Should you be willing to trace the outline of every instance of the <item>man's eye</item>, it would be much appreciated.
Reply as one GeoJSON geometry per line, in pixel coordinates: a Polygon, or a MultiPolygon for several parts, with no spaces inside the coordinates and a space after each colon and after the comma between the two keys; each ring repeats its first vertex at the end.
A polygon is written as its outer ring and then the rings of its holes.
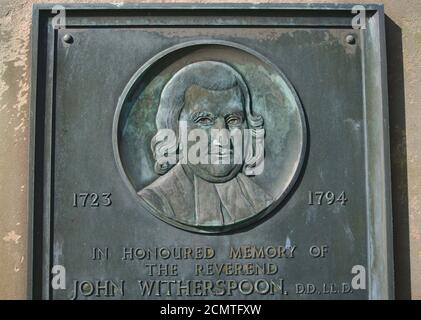
{"type": "Polygon", "coordinates": [[[209,117],[200,117],[196,119],[195,122],[203,125],[211,125],[212,123],[212,119],[209,117]]]}
{"type": "Polygon", "coordinates": [[[237,117],[229,117],[227,120],[227,124],[230,125],[237,125],[241,124],[241,119],[237,117]]]}

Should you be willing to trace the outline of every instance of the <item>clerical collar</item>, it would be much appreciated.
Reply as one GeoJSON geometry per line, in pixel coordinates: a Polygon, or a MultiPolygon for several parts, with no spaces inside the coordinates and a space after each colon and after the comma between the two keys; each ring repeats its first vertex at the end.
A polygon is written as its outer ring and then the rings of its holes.
{"type": "Polygon", "coordinates": [[[223,183],[211,183],[193,174],[195,209],[195,221],[197,225],[207,226],[224,225],[231,224],[248,218],[263,210],[273,201],[272,197],[243,174],[239,173],[235,178],[223,183]]]}

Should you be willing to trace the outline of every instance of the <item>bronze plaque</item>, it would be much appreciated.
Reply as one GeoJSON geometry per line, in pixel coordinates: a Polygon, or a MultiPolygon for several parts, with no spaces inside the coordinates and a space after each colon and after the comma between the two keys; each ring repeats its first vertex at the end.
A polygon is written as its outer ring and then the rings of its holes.
{"type": "Polygon", "coordinates": [[[393,297],[390,189],[384,42],[384,16],[382,6],[318,5],[116,5],[35,5],[34,10],[32,75],[31,208],[31,261],[30,294],[32,298],[55,299],[372,299],[393,297]]]}

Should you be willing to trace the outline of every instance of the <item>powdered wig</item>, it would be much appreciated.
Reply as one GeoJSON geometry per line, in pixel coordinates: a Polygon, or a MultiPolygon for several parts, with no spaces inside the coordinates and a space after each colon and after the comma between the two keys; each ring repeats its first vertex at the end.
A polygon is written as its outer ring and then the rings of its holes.
{"type": "MultiPolygon", "coordinates": [[[[187,65],[174,74],[164,87],[161,94],[160,101],[156,118],[156,124],[158,132],[153,138],[151,142],[151,147],[155,161],[156,160],[154,168],[157,174],[163,175],[172,167],[167,163],[163,163],[156,159],[157,152],[159,148],[159,141],[158,137],[160,129],[169,129],[176,133],[177,143],[168,150],[169,152],[178,150],[178,145],[179,117],[185,103],[185,93],[191,86],[196,85],[207,90],[226,90],[231,89],[237,86],[241,89],[248,127],[254,132],[258,129],[263,129],[264,122],[261,115],[253,114],[251,108],[251,104],[250,93],[246,84],[241,75],[233,68],[227,64],[215,61],[202,61],[187,65]]],[[[251,153],[247,152],[245,162],[251,153]]],[[[261,137],[261,134],[256,135],[261,137]]]]}

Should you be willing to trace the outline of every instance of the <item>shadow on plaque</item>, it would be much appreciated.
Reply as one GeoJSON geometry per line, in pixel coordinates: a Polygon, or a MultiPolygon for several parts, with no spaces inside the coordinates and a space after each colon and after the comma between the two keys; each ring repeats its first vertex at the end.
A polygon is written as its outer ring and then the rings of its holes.
{"type": "Polygon", "coordinates": [[[409,226],[408,191],[407,164],[406,130],[405,119],[405,97],[404,78],[403,59],[402,36],[401,28],[392,20],[386,16],[386,40],[387,46],[388,68],[389,109],[390,127],[391,170],[392,186],[392,193],[394,229],[394,255],[395,277],[395,291],[396,299],[411,299],[411,294],[410,245],[409,226]]]}

